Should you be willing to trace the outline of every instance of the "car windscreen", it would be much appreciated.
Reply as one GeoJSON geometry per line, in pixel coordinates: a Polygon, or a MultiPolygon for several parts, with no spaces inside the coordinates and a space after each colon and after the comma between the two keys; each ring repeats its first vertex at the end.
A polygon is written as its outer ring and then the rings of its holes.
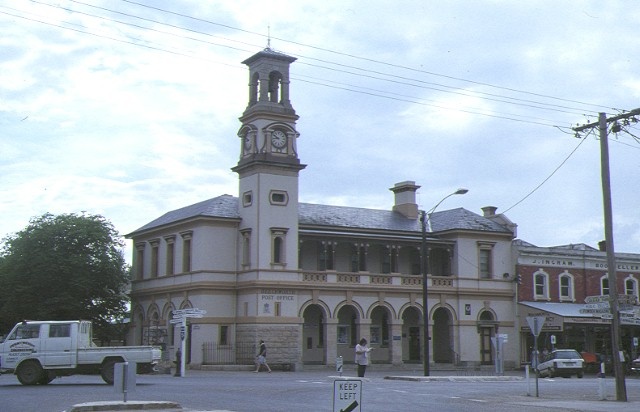
{"type": "Polygon", "coordinates": [[[576,351],[560,351],[556,352],[555,357],[557,359],[581,359],[581,358],[580,354],[576,351]]]}

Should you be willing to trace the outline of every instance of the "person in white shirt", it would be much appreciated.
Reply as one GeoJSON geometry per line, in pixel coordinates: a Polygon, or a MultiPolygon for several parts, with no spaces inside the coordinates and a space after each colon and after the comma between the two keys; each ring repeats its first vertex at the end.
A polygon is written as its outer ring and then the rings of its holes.
{"type": "Polygon", "coordinates": [[[369,362],[369,353],[372,349],[367,346],[367,340],[363,337],[359,342],[359,343],[355,348],[355,362],[357,365],[357,369],[358,377],[364,377],[367,366],[369,362]]]}

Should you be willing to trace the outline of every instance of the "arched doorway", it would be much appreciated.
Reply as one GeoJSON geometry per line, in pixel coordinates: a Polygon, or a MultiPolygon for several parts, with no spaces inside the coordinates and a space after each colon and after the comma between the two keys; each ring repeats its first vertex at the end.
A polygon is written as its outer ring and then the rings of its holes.
{"type": "Polygon", "coordinates": [[[375,347],[376,349],[371,355],[372,361],[383,363],[391,363],[391,350],[390,329],[391,315],[389,309],[383,306],[376,306],[371,312],[371,321],[369,337],[369,342],[371,347],[375,347]]]}
{"type": "Polygon", "coordinates": [[[402,334],[403,338],[402,357],[403,362],[408,363],[419,363],[421,360],[421,315],[419,310],[414,307],[408,307],[402,314],[402,334]]]}
{"type": "Polygon", "coordinates": [[[480,337],[480,361],[482,365],[489,365],[493,364],[492,347],[491,339],[495,333],[495,328],[497,323],[492,312],[485,310],[479,315],[478,330],[480,337]]]}
{"type": "Polygon", "coordinates": [[[345,305],[338,311],[337,340],[337,356],[342,356],[345,362],[354,362],[354,349],[356,344],[360,338],[358,334],[359,314],[358,310],[353,306],[349,305],[345,305]]]}
{"type": "Polygon", "coordinates": [[[326,364],[326,315],[323,307],[316,304],[311,304],[303,311],[303,342],[302,359],[305,364],[326,364]]]}
{"type": "Polygon", "coordinates": [[[144,318],[143,313],[141,309],[139,309],[134,316],[135,321],[135,325],[133,343],[135,345],[144,345],[143,339],[144,333],[144,318]]]}
{"type": "Polygon", "coordinates": [[[433,316],[433,361],[436,363],[454,363],[453,349],[452,344],[453,340],[452,333],[452,317],[450,312],[447,308],[440,307],[434,311],[433,316]]]}

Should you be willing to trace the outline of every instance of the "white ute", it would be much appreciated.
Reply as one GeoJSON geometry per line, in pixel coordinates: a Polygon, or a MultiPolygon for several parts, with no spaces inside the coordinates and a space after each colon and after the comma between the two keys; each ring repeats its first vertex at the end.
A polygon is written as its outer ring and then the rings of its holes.
{"type": "Polygon", "coordinates": [[[114,384],[114,363],[125,362],[137,363],[137,373],[151,373],[161,358],[161,348],[150,346],[132,346],[98,347],[92,343],[92,323],[88,321],[25,321],[17,324],[0,345],[0,373],[15,373],[22,385],[47,384],[57,377],[78,374],[100,374],[105,383],[114,384]]]}

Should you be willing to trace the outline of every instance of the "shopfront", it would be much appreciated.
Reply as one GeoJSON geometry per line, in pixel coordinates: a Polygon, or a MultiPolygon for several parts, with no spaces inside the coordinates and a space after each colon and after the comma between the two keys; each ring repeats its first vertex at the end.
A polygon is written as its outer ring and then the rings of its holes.
{"type": "MultiPolygon", "coordinates": [[[[538,339],[538,348],[541,353],[558,348],[566,348],[575,349],[579,352],[609,355],[611,354],[611,320],[589,313],[584,313],[587,308],[587,304],[539,302],[520,302],[519,307],[519,326],[521,342],[520,355],[521,364],[530,364],[534,346],[534,338],[525,318],[532,316],[541,316],[546,319],[538,339]]],[[[640,317],[635,313],[623,313],[621,317],[621,349],[631,356],[636,357],[640,351],[636,344],[638,340],[633,338],[640,336],[640,317]]]]}

